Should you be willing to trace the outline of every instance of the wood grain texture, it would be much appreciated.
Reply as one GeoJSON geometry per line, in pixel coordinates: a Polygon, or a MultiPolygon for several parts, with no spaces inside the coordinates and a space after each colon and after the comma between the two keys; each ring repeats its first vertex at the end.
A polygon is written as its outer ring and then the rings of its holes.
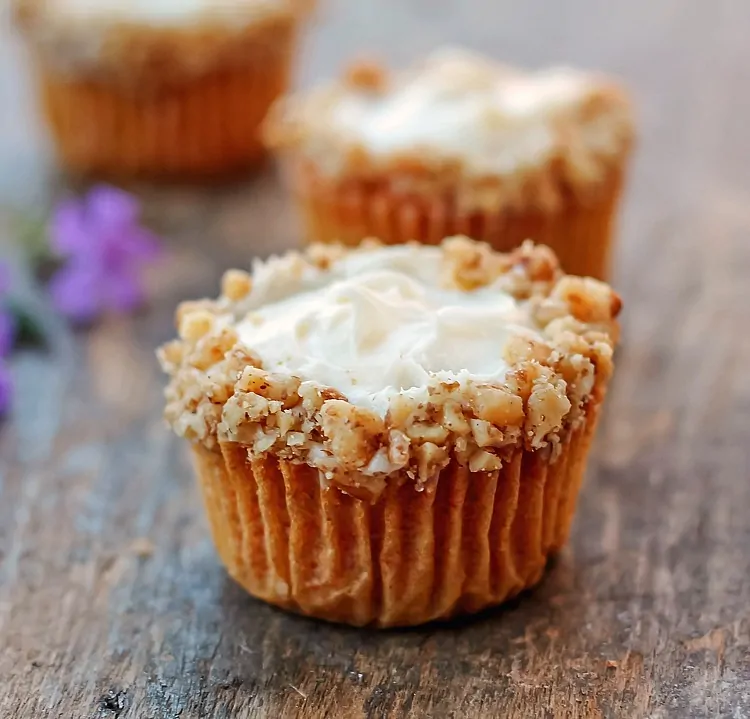
{"type": "MultiPolygon", "coordinates": [[[[169,260],[153,275],[151,309],[135,317],[107,320],[86,333],[72,333],[50,316],[48,350],[20,353],[12,362],[20,393],[16,412],[0,431],[0,718],[347,717],[673,718],[750,717],[750,334],[750,98],[749,4],[744,0],[526,1],[342,0],[325,4],[301,62],[301,83],[333,72],[350,54],[371,49],[402,63],[441,41],[461,42],[526,65],[563,61],[617,72],[629,82],[639,105],[642,135],[622,227],[616,282],[627,303],[619,364],[570,544],[539,588],[508,607],[459,624],[380,633],[341,628],[286,615],[249,598],[226,577],[211,546],[185,451],[160,423],[162,379],[153,356],[153,347],[171,336],[172,307],[182,298],[214,293],[222,268],[294,244],[295,220],[273,171],[237,189],[142,189],[150,219],[169,239],[169,260]]],[[[28,170],[37,155],[17,131],[12,147],[1,142],[0,185],[33,202],[53,191],[43,163],[28,170]]],[[[23,66],[2,41],[4,89],[16,86],[23,66]]],[[[23,107],[3,95],[2,127],[26,123],[23,107]]]]}

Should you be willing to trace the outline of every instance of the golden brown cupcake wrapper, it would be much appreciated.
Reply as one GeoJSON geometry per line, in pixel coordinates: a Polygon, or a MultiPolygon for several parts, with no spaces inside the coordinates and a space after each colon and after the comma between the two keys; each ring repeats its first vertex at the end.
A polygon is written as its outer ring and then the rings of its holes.
{"type": "Polygon", "coordinates": [[[448,199],[437,197],[430,200],[399,195],[381,187],[374,189],[363,183],[348,182],[345,191],[317,176],[312,171],[292,169],[292,180],[304,221],[307,239],[311,242],[339,242],[355,246],[365,237],[376,237],[386,243],[396,244],[414,240],[437,245],[444,237],[461,234],[490,243],[496,250],[509,251],[528,239],[550,246],[556,253],[564,270],[568,273],[605,279],[609,273],[614,224],[623,182],[623,172],[614,170],[598,190],[595,197],[580,198],[568,193],[559,211],[508,209],[492,212],[486,211],[464,212],[448,199]]]}
{"type": "Polygon", "coordinates": [[[518,450],[497,473],[474,473],[456,464],[449,465],[430,486],[419,492],[411,481],[389,484],[383,495],[372,504],[322,484],[317,469],[269,458],[248,460],[247,449],[238,444],[223,444],[220,451],[194,445],[196,465],[216,546],[230,574],[253,595],[280,606],[320,618],[359,625],[393,626],[418,624],[496,605],[538,582],[550,554],[559,549],[567,539],[598,409],[592,405],[583,424],[566,436],[557,461],[550,463],[546,452],[518,450]]]}
{"type": "Polygon", "coordinates": [[[138,175],[197,176],[223,174],[248,168],[257,163],[265,153],[260,138],[260,126],[271,104],[288,86],[295,31],[292,25],[278,33],[277,43],[258,43],[257,50],[241,65],[217,67],[203,75],[175,83],[138,88],[98,79],[55,74],[53,69],[40,64],[40,82],[44,111],[61,159],[74,172],[119,176],[138,175]]]}

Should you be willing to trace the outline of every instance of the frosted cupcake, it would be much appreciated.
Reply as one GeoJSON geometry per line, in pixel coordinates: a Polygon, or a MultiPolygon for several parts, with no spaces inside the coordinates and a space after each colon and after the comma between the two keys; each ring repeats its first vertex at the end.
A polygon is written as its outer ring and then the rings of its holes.
{"type": "Polygon", "coordinates": [[[311,0],[45,0],[14,0],[19,21],[30,43],[38,72],[43,108],[61,159],[72,171],[113,175],[210,175],[242,170],[256,163],[263,153],[258,130],[272,102],[287,89],[298,27],[311,0]]]}
{"type": "Polygon", "coordinates": [[[179,339],[161,348],[160,359],[169,376],[166,416],[177,434],[190,442],[216,546],[231,575],[253,595],[277,605],[320,618],[359,625],[413,625],[493,606],[538,582],[548,557],[566,542],[596,422],[612,370],[612,346],[620,300],[603,282],[563,275],[549,249],[526,244],[507,255],[461,237],[431,247],[415,244],[390,247],[369,244],[353,251],[332,245],[255,263],[252,274],[229,271],[219,300],[184,303],[178,311],[179,339]]]}
{"type": "Polygon", "coordinates": [[[603,77],[563,68],[527,73],[501,66],[463,51],[439,51],[414,70],[392,76],[376,66],[357,65],[340,81],[279,102],[268,121],[267,142],[283,154],[311,241],[355,243],[371,235],[391,244],[413,240],[434,244],[449,234],[464,233],[506,252],[530,237],[553,248],[566,272],[604,278],[609,268],[615,218],[634,132],[629,102],[620,87],[603,77]]]}

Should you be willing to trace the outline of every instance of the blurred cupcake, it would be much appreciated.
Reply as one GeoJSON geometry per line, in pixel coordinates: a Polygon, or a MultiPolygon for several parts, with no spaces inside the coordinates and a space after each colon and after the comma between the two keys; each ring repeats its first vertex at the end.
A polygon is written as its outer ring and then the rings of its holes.
{"type": "Polygon", "coordinates": [[[242,170],[257,163],[263,154],[258,130],[273,100],[287,89],[298,28],[311,0],[16,0],[17,17],[29,41],[37,65],[43,108],[61,159],[74,172],[114,175],[213,175],[242,170]]]}
{"type": "Polygon", "coordinates": [[[253,274],[229,271],[219,300],[183,303],[178,312],[180,339],[162,348],[159,358],[170,377],[165,415],[178,435],[190,441],[216,546],[231,575],[253,595],[280,606],[321,618],[359,625],[412,625],[493,606],[538,582],[548,557],[566,542],[595,426],[612,368],[612,347],[620,301],[603,282],[563,275],[549,249],[528,243],[506,255],[464,238],[452,238],[435,247],[366,245],[358,249],[316,245],[303,255],[293,253],[254,264],[253,274]]]}
{"type": "Polygon", "coordinates": [[[633,138],[633,125],[629,100],[618,86],[602,77],[564,68],[525,74],[460,50],[438,51],[417,69],[392,77],[375,65],[355,65],[343,81],[280,101],[268,120],[266,136],[269,145],[283,152],[311,241],[354,243],[373,235],[391,244],[414,240],[434,244],[447,234],[464,233],[506,252],[528,238],[552,247],[567,272],[604,278],[609,268],[615,218],[633,138]]]}

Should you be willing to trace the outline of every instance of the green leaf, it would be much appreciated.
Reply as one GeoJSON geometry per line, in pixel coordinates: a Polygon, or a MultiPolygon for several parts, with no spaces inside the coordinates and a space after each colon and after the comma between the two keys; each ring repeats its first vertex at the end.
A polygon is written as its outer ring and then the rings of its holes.
{"type": "Polygon", "coordinates": [[[43,324],[38,316],[25,308],[16,300],[12,298],[5,298],[5,305],[14,318],[16,323],[16,343],[37,344],[42,344],[45,339],[45,332],[43,328],[43,324]]]}

